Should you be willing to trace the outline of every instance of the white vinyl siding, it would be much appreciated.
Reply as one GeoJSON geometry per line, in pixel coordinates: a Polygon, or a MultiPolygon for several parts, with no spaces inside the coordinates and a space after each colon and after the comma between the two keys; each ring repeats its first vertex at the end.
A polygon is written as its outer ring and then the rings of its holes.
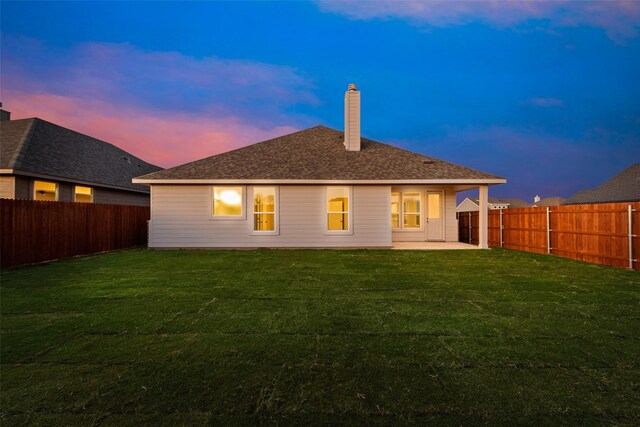
{"type": "MultiPolygon", "coordinates": [[[[276,247],[391,247],[390,210],[390,185],[352,186],[351,201],[352,228],[349,234],[330,235],[326,233],[326,185],[280,185],[278,197],[279,234],[274,236],[253,233],[253,219],[250,215],[239,221],[218,221],[211,216],[211,185],[153,185],[149,246],[153,248],[192,248],[276,247]]],[[[250,206],[253,200],[244,200],[245,206],[250,206]]],[[[246,199],[251,191],[245,191],[242,196],[246,199]]]]}
{"type": "MultiPolygon", "coordinates": [[[[422,194],[423,208],[423,214],[427,208],[426,199],[428,191],[442,191],[443,197],[443,214],[444,240],[448,242],[454,242],[458,240],[458,232],[456,214],[456,193],[451,189],[444,186],[393,186],[391,191],[401,193],[410,193],[418,191],[422,194]]],[[[407,241],[426,241],[426,228],[413,230],[409,229],[394,229],[392,232],[392,240],[400,242],[407,241]]]]}

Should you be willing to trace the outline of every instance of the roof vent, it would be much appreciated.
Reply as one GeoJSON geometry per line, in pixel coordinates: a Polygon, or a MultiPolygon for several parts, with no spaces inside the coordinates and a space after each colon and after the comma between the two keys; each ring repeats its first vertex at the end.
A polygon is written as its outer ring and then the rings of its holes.
{"type": "Polygon", "coordinates": [[[432,164],[436,163],[432,160],[423,160],[423,162],[421,163],[426,164],[432,164]]]}

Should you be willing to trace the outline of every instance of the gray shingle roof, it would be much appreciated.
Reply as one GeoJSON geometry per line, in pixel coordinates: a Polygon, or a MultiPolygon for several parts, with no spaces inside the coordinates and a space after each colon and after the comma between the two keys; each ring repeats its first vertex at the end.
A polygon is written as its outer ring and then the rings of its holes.
{"type": "Polygon", "coordinates": [[[189,163],[143,176],[138,178],[151,180],[210,179],[289,179],[312,180],[401,180],[424,179],[503,179],[496,176],[364,138],[361,143],[361,151],[347,151],[343,144],[343,136],[341,132],[324,126],[318,126],[189,163]]]}
{"type": "Polygon", "coordinates": [[[160,170],[160,167],[150,164],[111,144],[37,118],[0,121],[0,169],[12,169],[17,172],[28,172],[61,178],[148,192],[148,186],[137,184],[132,184],[131,179],[136,176],[160,170]]]}
{"type": "Polygon", "coordinates": [[[566,199],[556,196],[554,197],[550,197],[542,199],[538,202],[537,203],[533,203],[531,206],[535,205],[537,207],[543,207],[558,206],[562,204],[566,199]]]}
{"type": "Polygon", "coordinates": [[[581,191],[575,194],[565,201],[564,204],[603,203],[625,202],[640,201],[640,163],[635,163],[630,166],[595,189],[581,191]]]}

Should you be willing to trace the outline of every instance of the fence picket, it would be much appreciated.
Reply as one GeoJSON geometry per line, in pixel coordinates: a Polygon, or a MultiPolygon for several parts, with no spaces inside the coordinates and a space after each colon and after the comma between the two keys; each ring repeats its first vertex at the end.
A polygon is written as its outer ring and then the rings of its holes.
{"type": "MultiPolygon", "coordinates": [[[[489,246],[541,253],[552,253],[559,256],[595,263],[640,270],[640,264],[636,258],[640,252],[640,202],[632,203],[615,203],[555,206],[550,211],[546,207],[497,210],[489,210],[489,246]]],[[[477,244],[473,237],[477,232],[478,212],[459,214],[459,241],[467,243],[477,244]]]]}
{"type": "Polygon", "coordinates": [[[80,203],[0,199],[0,212],[2,216],[0,223],[1,242],[0,247],[0,267],[7,267],[69,257],[79,255],[124,248],[146,244],[147,236],[146,229],[150,213],[150,207],[80,203]]]}

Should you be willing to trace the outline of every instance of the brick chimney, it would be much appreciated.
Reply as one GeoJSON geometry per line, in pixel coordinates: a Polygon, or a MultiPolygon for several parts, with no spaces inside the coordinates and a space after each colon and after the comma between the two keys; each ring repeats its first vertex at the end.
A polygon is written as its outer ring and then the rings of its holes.
{"type": "Polygon", "coordinates": [[[347,92],[345,94],[345,114],[344,145],[348,151],[360,151],[361,146],[360,129],[360,93],[357,89],[355,84],[349,84],[347,92]]]}

